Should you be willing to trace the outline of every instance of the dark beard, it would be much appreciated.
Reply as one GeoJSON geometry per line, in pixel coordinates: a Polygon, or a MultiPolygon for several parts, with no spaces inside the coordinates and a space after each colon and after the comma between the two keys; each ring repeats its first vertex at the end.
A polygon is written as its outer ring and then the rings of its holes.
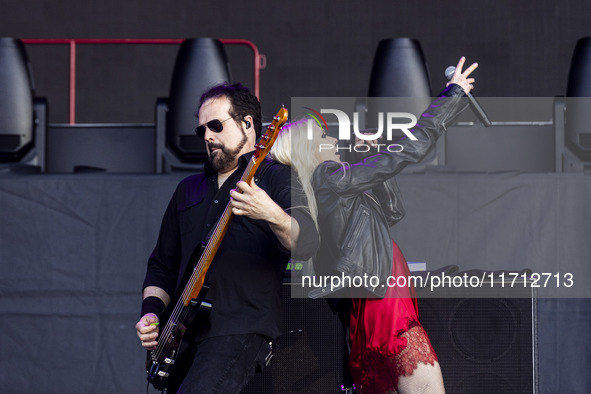
{"type": "Polygon", "coordinates": [[[212,148],[217,148],[219,149],[213,156],[211,153],[208,159],[209,163],[214,171],[218,173],[227,171],[231,169],[236,166],[238,155],[247,142],[246,133],[243,133],[243,138],[235,149],[230,149],[223,145],[218,143],[211,143],[207,145],[209,145],[210,153],[212,148]]]}

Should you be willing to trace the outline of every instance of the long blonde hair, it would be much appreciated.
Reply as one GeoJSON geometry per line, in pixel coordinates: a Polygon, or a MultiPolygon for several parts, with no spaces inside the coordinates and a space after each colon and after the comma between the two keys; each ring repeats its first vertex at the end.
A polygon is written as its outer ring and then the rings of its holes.
{"type": "Polygon", "coordinates": [[[315,152],[318,147],[318,139],[323,130],[314,121],[308,122],[308,118],[303,118],[294,122],[285,125],[281,130],[269,154],[271,158],[283,164],[290,166],[297,174],[308,202],[308,208],[317,228],[318,226],[317,221],[318,211],[315,197],[312,185],[312,175],[319,163],[317,158],[315,152]],[[309,122],[313,130],[313,138],[309,140],[307,135],[309,122]]]}

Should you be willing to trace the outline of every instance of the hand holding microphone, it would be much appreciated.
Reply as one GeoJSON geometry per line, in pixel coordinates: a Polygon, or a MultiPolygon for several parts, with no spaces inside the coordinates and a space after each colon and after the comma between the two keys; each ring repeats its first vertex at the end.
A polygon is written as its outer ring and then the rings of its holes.
{"type": "Polygon", "coordinates": [[[446,78],[450,80],[449,84],[453,83],[457,84],[463,88],[468,98],[472,110],[483,124],[486,128],[492,125],[492,124],[483,108],[480,105],[476,99],[470,92],[473,88],[474,78],[467,78],[479,65],[475,62],[463,72],[461,71],[465,61],[465,57],[461,57],[456,67],[452,66],[448,67],[445,71],[446,78]]]}

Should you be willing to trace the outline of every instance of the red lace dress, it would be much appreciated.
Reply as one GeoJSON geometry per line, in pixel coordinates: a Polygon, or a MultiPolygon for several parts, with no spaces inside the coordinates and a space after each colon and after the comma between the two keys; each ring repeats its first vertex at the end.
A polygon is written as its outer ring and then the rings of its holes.
{"type": "MultiPolygon", "coordinates": [[[[414,289],[408,286],[402,287],[389,286],[384,299],[353,299],[350,314],[350,331],[351,351],[349,361],[349,367],[356,385],[365,394],[383,394],[387,391],[397,390],[399,376],[412,375],[419,362],[433,365],[437,358],[428,338],[418,319],[418,312],[414,289]]],[[[407,263],[398,246],[393,242],[393,256],[392,277],[410,276],[407,263]]],[[[402,285],[408,281],[400,280],[398,282],[402,285]]]]}

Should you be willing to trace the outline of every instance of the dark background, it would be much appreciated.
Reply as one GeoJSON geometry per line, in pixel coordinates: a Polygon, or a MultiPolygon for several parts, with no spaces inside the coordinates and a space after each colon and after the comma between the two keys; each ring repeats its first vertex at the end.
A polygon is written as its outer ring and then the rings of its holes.
{"type": "MultiPolygon", "coordinates": [[[[373,56],[379,41],[386,38],[411,37],[420,41],[427,59],[434,95],[444,84],[443,70],[464,54],[469,62],[479,61],[476,92],[481,97],[555,96],[565,94],[570,60],[577,39],[591,34],[588,20],[591,4],[583,0],[553,1],[548,0],[410,1],[311,1],[283,2],[267,1],[247,2],[202,0],[169,2],[149,0],[103,1],[99,2],[52,0],[9,0],[2,3],[0,15],[0,35],[23,38],[185,38],[196,37],[241,38],[251,40],[267,58],[267,68],[261,72],[261,99],[267,119],[294,96],[366,96],[373,56]]],[[[79,46],[78,51],[78,122],[153,122],[155,98],[167,95],[176,52],[176,46],[79,46]]],[[[37,95],[49,98],[51,123],[65,123],[67,119],[67,46],[28,46],[37,86],[37,95]]],[[[241,47],[227,48],[234,77],[252,86],[250,51],[241,47]]]]}
{"type": "MultiPolygon", "coordinates": [[[[478,63],[476,93],[482,97],[550,97],[564,95],[572,53],[578,39],[590,35],[591,3],[582,0],[564,1],[349,1],[248,2],[203,0],[173,1],[138,0],[118,1],[8,0],[0,4],[0,36],[23,38],[180,38],[201,37],[250,39],[266,57],[268,67],[261,71],[260,94],[266,121],[295,96],[367,96],[373,56],[380,39],[408,36],[419,40],[426,56],[434,95],[444,84],[443,70],[463,55],[478,63]]],[[[150,176],[85,176],[79,175],[6,176],[0,179],[0,261],[3,274],[0,278],[0,346],[0,378],[5,392],[145,392],[142,357],[133,326],[137,319],[145,260],[154,243],[161,214],[181,174],[150,176]]],[[[462,269],[477,268],[482,257],[498,263],[500,268],[532,266],[532,261],[543,261],[554,271],[575,266],[581,269],[576,279],[582,287],[588,275],[589,247],[584,231],[590,211],[587,175],[541,174],[533,180],[499,175],[499,190],[486,174],[450,182],[438,175],[426,180],[421,175],[400,177],[409,216],[395,230],[409,260],[425,261],[441,255],[440,265],[447,264],[451,252],[477,258],[461,261],[462,269]],[[476,207],[462,217],[447,207],[468,201],[476,207]],[[497,196],[504,206],[516,206],[515,211],[497,208],[497,196]],[[455,228],[463,231],[449,231],[455,220],[466,224],[455,228]],[[486,244],[465,241],[481,235],[486,244]],[[439,205],[441,194],[452,202],[439,205]],[[436,220],[450,214],[451,220],[436,220]],[[430,242],[421,242],[426,233],[430,242]]],[[[83,46],[78,47],[77,121],[81,123],[153,123],[155,99],[167,95],[177,46],[83,46]]],[[[540,391],[546,393],[586,393],[591,387],[588,369],[591,352],[588,336],[591,318],[589,299],[539,300],[540,391]]],[[[68,46],[27,46],[39,96],[48,98],[50,123],[68,122],[68,46]]],[[[247,48],[226,46],[234,78],[252,87],[252,55],[247,48]]]]}

